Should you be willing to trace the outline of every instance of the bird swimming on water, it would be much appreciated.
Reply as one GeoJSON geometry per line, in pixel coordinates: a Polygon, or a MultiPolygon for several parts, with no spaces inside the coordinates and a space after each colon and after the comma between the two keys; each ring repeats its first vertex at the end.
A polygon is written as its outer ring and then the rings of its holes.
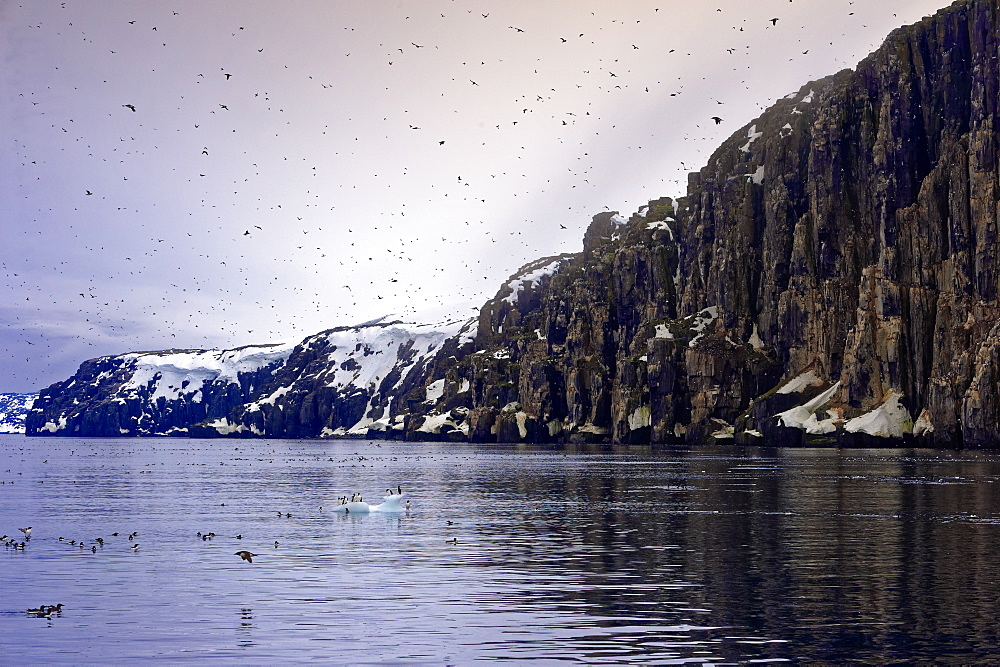
{"type": "Polygon", "coordinates": [[[252,553],[246,550],[242,550],[234,553],[240,557],[244,560],[252,564],[252,557],[257,556],[257,554],[252,553]]]}

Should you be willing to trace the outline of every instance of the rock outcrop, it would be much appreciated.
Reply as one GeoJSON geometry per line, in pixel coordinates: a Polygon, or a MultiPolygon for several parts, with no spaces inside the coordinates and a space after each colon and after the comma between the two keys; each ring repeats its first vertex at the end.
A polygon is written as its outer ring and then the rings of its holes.
{"type": "Polygon", "coordinates": [[[615,213],[597,215],[585,233],[583,252],[542,259],[522,267],[481,310],[477,325],[432,340],[389,336],[393,362],[363,382],[337,383],[343,374],[359,373],[359,353],[380,350],[381,338],[357,340],[356,355],[341,358],[346,344],[329,331],[306,340],[263,374],[201,392],[206,405],[161,403],[88,389],[88,377],[121,384],[132,382],[100,360],[85,363],[77,378],[44,391],[28,421],[28,433],[43,434],[64,423],[78,434],[140,433],[144,419],[194,434],[253,434],[288,437],[358,435],[486,441],[713,442],[862,445],[911,443],[941,447],[990,447],[1000,444],[1000,314],[997,239],[1000,222],[1000,4],[995,0],[962,0],[913,26],[899,29],[857,67],[805,85],[725,140],[702,170],[690,175],[686,197],[657,199],[627,219],[615,213]]]}

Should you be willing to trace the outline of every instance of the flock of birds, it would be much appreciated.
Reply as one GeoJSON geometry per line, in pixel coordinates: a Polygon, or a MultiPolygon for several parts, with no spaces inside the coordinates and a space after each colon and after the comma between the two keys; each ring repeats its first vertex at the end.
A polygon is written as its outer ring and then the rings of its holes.
{"type": "MultiPolygon", "coordinates": [[[[28,321],[55,307],[71,310],[80,324],[74,335],[88,347],[151,346],[135,339],[134,321],[146,317],[173,322],[163,337],[187,331],[182,347],[218,341],[254,327],[261,338],[311,333],[315,318],[345,318],[380,297],[401,299],[407,312],[438,303],[441,292],[461,282],[466,293],[486,292],[521,261],[546,253],[538,241],[545,235],[558,244],[575,243],[589,216],[580,211],[586,197],[570,200],[567,217],[536,226],[524,218],[497,229],[495,192],[508,201],[553,198],[556,188],[592,190],[606,166],[593,148],[624,127],[610,118],[605,95],[650,95],[652,109],[693,93],[699,85],[684,68],[679,77],[640,81],[635,77],[643,60],[710,56],[669,47],[670,13],[649,6],[645,10],[565,17],[565,32],[539,34],[541,27],[501,20],[501,12],[421,11],[424,35],[438,31],[431,20],[479,35],[508,50],[470,49],[451,61],[454,44],[386,35],[381,43],[351,26],[332,36],[327,61],[309,69],[272,49],[262,26],[232,24],[224,29],[229,42],[217,61],[200,63],[154,98],[118,98],[105,110],[118,130],[112,141],[87,129],[99,120],[90,108],[72,106],[78,83],[54,70],[35,89],[18,90],[27,112],[40,115],[52,134],[44,140],[94,166],[57,235],[99,256],[100,269],[51,305],[32,271],[5,265],[6,279],[28,321]],[[364,222],[351,218],[351,190],[393,180],[381,190],[392,200],[393,185],[417,179],[425,164],[367,165],[362,158],[405,136],[426,137],[425,163],[456,160],[443,154],[457,145],[482,157],[466,171],[427,186],[427,200],[372,205],[372,216],[364,222]],[[494,114],[469,136],[459,134],[467,94],[485,101],[509,75],[514,53],[545,42],[534,68],[518,73],[519,88],[504,88],[494,114]],[[386,77],[384,118],[362,120],[366,112],[340,108],[350,84],[332,77],[340,70],[357,77],[354,62],[364,59],[373,83],[386,77]],[[396,104],[395,70],[422,67],[431,96],[448,100],[438,117],[396,104]],[[542,126],[555,143],[576,147],[564,174],[545,179],[532,170],[532,132],[542,126]],[[192,153],[162,171],[179,187],[157,201],[135,197],[144,171],[160,168],[159,160],[177,146],[192,153]],[[459,234],[426,234],[428,209],[470,211],[459,234]],[[309,148],[320,147],[342,162],[360,165],[355,182],[339,184],[309,148]],[[94,226],[113,219],[127,232],[113,248],[92,237],[94,226]],[[247,302],[265,315],[257,325],[247,324],[233,302],[247,302]],[[354,281],[351,288],[332,293],[323,286],[332,273],[354,281]],[[159,217],[156,207],[175,206],[179,218],[167,225],[146,223],[159,217]],[[551,76],[571,51],[578,70],[560,79],[551,76]],[[307,106],[338,119],[330,123],[305,124],[307,106]],[[392,240],[376,248],[355,225],[374,229],[392,240]],[[480,242],[501,250],[475,259],[464,244],[480,242]],[[145,291],[129,288],[153,280],[163,288],[150,304],[145,291]],[[299,188],[279,195],[272,187],[276,172],[299,188]],[[290,266],[304,271],[315,284],[291,284],[290,266]],[[261,136],[247,137],[247,119],[265,122],[261,136]],[[263,145],[281,144],[286,152],[275,158],[263,145]],[[45,85],[61,94],[62,107],[56,105],[45,85]],[[199,271],[185,271],[188,258],[199,263],[199,271]],[[451,210],[455,199],[468,204],[451,210]]],[[[166,82],[166,66],[197,19],[175,10],[127,17],[112,31],[54,17],[30,28],[86,47],[103,88],[123,96],[132,88],[113,77],[124,59],[147,59],[149,80],[166,82]]],[[[15,138],[25,196],[38,218],[17,231],[33,242],[49,237],[49,201],[27,185],[47,177],[30,137],[15,138]]],[[[750,31],[782,30],[779,15],[751,24],[735,15],[717,44],[732,56],[748,55],[750,31]]],[[[42,336],[8,344],[7,352],[24,350],[37,365],[63,347],[63,341],[42,336]]],[[[80,274],[67,260],[46,266],[54,276],[80,274]]],[[[684,140],[698,143],[711,131],[699,124],[684,140]]],[[[723,116],[704,113],[706,127],[722,124],[723,116]]],[[[648,138],[646,153],[657,150],[661,138],[648,138]]]]}
{"type": "MultiPolygon", "coordinates": [[[[5,534],[0,539],[6,549],[16,551],[25,551],[30,542],[33,526],[17,528],[23,534],[20,541],[5,534]]],[[[90,541],[73,539],[67,540],[60,535],[57,541],[84,550],[89,549],[93,554],[105,548],[106,541],[103,537],[97,537],[90,541]]],[[[54,616],[61,616],[64,605],[59,603],[55,605],[44,605],[26,610],[26,613],[32,616],[50,619],[54,616]]],[[[341,505],[353,502],[363,502],[362,493],[356,492],[348,496],[342,496],[337,499],[337,504],[341,505]]],[[[233,554],[248,563],[253,563],[253,558],[260,555],[242,548],[233,554]]],[[[139,545],[135,540],[138,535],[138,530],[127,534],[126,539],[130,543],[129,550],[134,553],[139,551],[139,545]]],[[[209,541],[219,536],[214,532],[205,532],[197,531],[196,536],[203,541],[209,541]]],[[[387,496],[403,495],[401,484],[394,489],[386,489],[387,496]]],[[[278,511],[278,518],[292,518],[292,513],[278,511]]],[[[280,542],[276,539],[273,543],[274,550],[280,548],[280,542]]],[[[236,534],[232,539],[243,540],[243,534],[236,534]]],[[[111,537],[121,537],[121,532],[112,532],[111,537]]],[[[449,544],[457,544],[457,539],[445,540],[449,544]]],[[[411,508],[408,500],[406,507],[407,511],[411,508]]],[[[454,522],[448,521],[449,526],[454,522]]]]}

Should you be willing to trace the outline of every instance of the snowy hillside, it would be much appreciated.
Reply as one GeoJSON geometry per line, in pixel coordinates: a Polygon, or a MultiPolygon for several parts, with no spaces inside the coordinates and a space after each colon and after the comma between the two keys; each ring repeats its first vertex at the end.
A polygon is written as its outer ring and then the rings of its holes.
{"type": "Polygon", "coordinates": [[[294,348],[291,342],[243,347],[230,350],[174,350],[132,353],[95,359],[83,363],[75,376],[40,393],[26,424],[28,433],[59,435],[169,435],[186,433],[187,425],[225,414],[251,397],[284,363],[294,348]]]}
{"type": "Polygon", "coordinates": [[[450,355],[463,346],[470,346],[476,331],[476,319],[450,318],[429,325],[384,318],[357,326],[334,328],[305,338],[302,342],[251,346],[230,350],[176,350],[131,353],[85,361],[74,377],[43,390],[26,422],[28,435],[135,436],[157,435],[308,437],[365,436],[370,431],[387,431],[394,400],[418,387],[423,401],[424,376],[434,372],[434,362],[444,350],[450,355]]]}
{"type": "MultiPolygon", "coordinates": [[[[370,431],[389,431],[393,401],[406,393],[411,385],[423,387],[421,379],[447,343],[453,348],[470,343],[475,333],[475,320],[450,319],[434,324],[408,323],[383,319],[360,326],[336,328],[308,337],[297,346],[265,394],[231,414],[203,425],[219,435],[243,434],[296,437],[366,436],[370,431]]],[[[198,435],[213,435],[199,427],[198,435]]]]}
{"type": "Polygon", "coordinates": [[[0,433],[25,433],[25,417],[37,397],[37,394],[27,394],[5,393],[0,395],[0,433]]]}

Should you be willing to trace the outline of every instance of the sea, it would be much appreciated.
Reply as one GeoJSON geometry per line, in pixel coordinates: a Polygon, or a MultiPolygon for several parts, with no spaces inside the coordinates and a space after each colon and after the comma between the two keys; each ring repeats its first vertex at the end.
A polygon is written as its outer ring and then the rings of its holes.
{"type": "Polygon", "coordinates": [[[976,451],[801,449],[727,447],[555,446],[396,442],[375,440],[89,439],[0,437],[0,595],[0,655],[10,664],[181,662],[252,664],[314,662],[351,665],[586,664],[912,663],[917,662],[1000,663],[1000,454],[976,451]],[[389,489],[406,496],[399,512],[343,512],[338,499],[358,495],[369,505],[381,504],[389,489]],[[60,611],[28,612],[61,603],[60,611]]]}

